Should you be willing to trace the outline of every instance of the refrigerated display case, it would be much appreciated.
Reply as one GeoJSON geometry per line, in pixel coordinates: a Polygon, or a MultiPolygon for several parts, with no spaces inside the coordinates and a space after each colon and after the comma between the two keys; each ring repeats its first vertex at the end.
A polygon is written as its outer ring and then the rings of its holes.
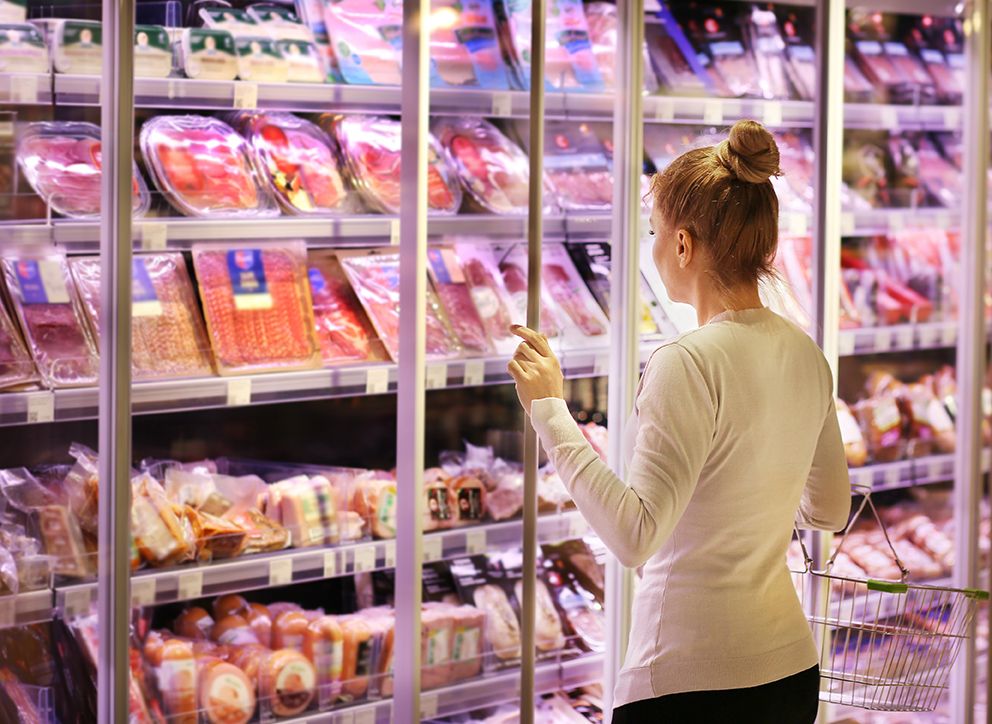
{"type": "MultiPolygon", "coordinates": [[[[474,19],[461,6],[435,5],[429,39],[410,21],[421,3],[314,2],[190,12],[186,2],[137,2],[135,19],[96,5],[56,6],[30,1],[10,20],[34,22],[56,62],[52,71],[0,65],[0,257],[6,274],[0,301],[0,517],[0,651],[0,707],[33,706],[40,721],[96,721],[97,711],[131,711],[137,720],[272,721],[465,721],[524,708],[523,720],[551,721],[610,709],[612,678],[622,661],[632,581],[590,532],[552,469],[538,459],[507,374],[507,323],[539,322],[563,364],[569,402],[594,447],[614,464],[640,368],[658,342],[693,327],[693,314],[667,298],[644,242],[644,176],[739,118],[754,117],[776,131],[782,151],[780,280],[765,291],[767,304],[809,330],[834,364],[853,481],[877,490],[885,515],[922,579],[976,586],[977,555],[960,549],[981,523],[972,435],[982,419],[964,412],[975,351],[959,332],[983,300],[964,281],[974,240],[959,134],[975,123],[965,83],[980,71],[962,60],[969,42],[950,3],[916,14],[815,3],[589,3],[560,3],[547,66],[527,41],[531,5],[482,2],[474,19]],[[173,71],[124,77],[163,35],[177,48],[173,71]],[[301,67],[319,59],[321,80],[262,80],[277,56],[301,67]]],[[[874,530],[863,529],[852,565],[880,577],[874,530]]],[[[38,54],[35,35],[11,25],[0,58],[38,54]]],[[[944,711],[963,712],[975,698],[958,677],[944,711]]],[[[825,709],[820,720],[870,721],[863,713],[825,709]]]]}

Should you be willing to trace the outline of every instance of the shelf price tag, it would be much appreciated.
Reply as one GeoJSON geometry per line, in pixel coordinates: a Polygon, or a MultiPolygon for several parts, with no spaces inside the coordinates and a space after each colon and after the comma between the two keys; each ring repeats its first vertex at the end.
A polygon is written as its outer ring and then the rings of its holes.
{"type": "Polygon", "coordinates": [[[251,404],[252,386],[252,382],[251,378],[237,378],[228,380],[227,387],[227,406],[244,406],[251,404]]]}
{"type": "Polygon", "coordinates": [[[54,420],[55,399],[53,392],[47,392],[30,393],[27,397],[27,402],[26,421],[30,424],[50,422],[54,420]]]}
{"type": "Polygon", "coordinates": [[[943,122],[946,130],[955,130],[959,128],[961,124],[962,113],[960,108],[954,107],[945,107],[943,110],[943,122]]]}
{"type": "Polygon", "coordinates": [[[465,386],[478,386],[484,384],[485,380],[485,363],[481,360],[466,360],[464,370],[464,382],[465,386]]]}
{"type": "Polygon", "coordinates": [[[245,109],[249,110],[256,109],[258,104],[258,83],[247,81],[237,81],[234,85],[234,107],[238,109],[245,109]]]}
{"type": "Polygon", "coordinates": [[[941,345],[947,347],[955,346],[957,339],[957,326],[953,323],[949,323],[941,328],[941,345]]]}
{"type": "Polygon", "coordinates": [[[910,350],[914,348],[915,334],[914,327],[906,325],[898,328],[895,333],[895,348],[899,350],[910,350]]]}
{"type": "Polygon", "coordinates": [[[447,363],[427,364],[425,384],[426,389],[439,389],[447,386],[447,363]]]}
{"type": "Polygon", "coordinates": [[[156,596],[156,580],[153,578],[132,578],[130,583],[131,603],[132,608],[137,608],[151,606],[155,604],[156,596]]]}
{"type": "Polygon", "coordinates": [[[929,461],[927,467],[927,482],[935,482],[940,480],[943,476],[943,461],[938,458],[934,458],[929,461]]]}
{"type": "Polygon", "coordinates": [[[674,120],[675,114],[674,102],[669,98],[663,97],[655,98],[655,120],[662,122],[670,122],[674,120]]]}
{"type": "Polygon", "coordinates": [[[372,570],[375,566],[376,558],[376,553],[375,546],[371,545],[365,545],[354,548],[353,559],[354,560],[353,567],[355,572],[360,572],[372,570]]]}
{"type": "Polygon", "coordinates": [[[512,112],[512,95],[508,92],[496,92],[492,94],[491,116],[498,117],[503,117],[510,116],[512,112]]]}
{"type": "Polygon", "coordinates": [[[881,128],[894,129],[899,127],[899,119],[896,107],[886,106],[881,109],[881,128]]]}
{"type": "Polygon", "coordinates": [[[338,572],[337,559],[337,551],[325,551],[323,559],[323,577],[326,579],[336,577],[338,572]]]}
{"type": "Polygon", "coordinates": [[[841,235],[844,236],[851,236],[855,234],[856,226],[855,215],[851,212],[842,212],[840,219],[841,235]]]}
{"type": "Polygon", "coordinates": [[[852,480],[855,484],[872,488],[874,483],[872,471],[869,469],[859,468],[850,471],[852,480]]]}
{"type": "Polygon", "coordinates": [[[465,540],[466,553],[469,555],[483,554],[487,548],[485,531],[477,530],[466,531],[465,540]]]}
{"type": "Polygon", "coordinates": [[[385,566],[388,568],[395,568],[396,564],[396,541],[388,541],[385,543],[384,550],[385,566]]]}
{"type": "Polygon", "coordinates": [[[900,467],[890,467],[885,470],[884,475],[884,482],[887,487],[897,486],[901,481],[902,477],[900,467]]]}
{"type": "Polygon", "coordinates": [[[272,559],[269,564],[269,582],[270,586],[283,586],[292,583],[293,566],[292,559],[272,559]]]}
{"type": "Polygon", "coordinates": [[[584,518],[578,514],[572,514],[569,519],[568,532],[569,539],[574,539],[581,538],[587,532],[588,526],[584,518]]]}
{"type": "Polygon", "coordinates": [[[16,596],[12,595],[8,595],[0,598],[0,628],[7,628],[13,626],[16,621],[16,596]]]}
{"type": "Polygon", "coordinates": [[[423,562],[426,563],[442,559],[442,539],[437,536],[425,536],[423,539],[423,562]]]}
{"type": "Polygon", "coordinates": [[[198,598],[202,595],[203,581],[203,571],[191,571],[178,574],[177,578],[178,600],[186,600],[198,598]]]}
{"type": "Polygon", "coordinates": [[[931,325],[923,325],[919,327],[920,347],[925,349],[927,348],[931,348],[937,345],[940,338],[940,331],[938,328],[931,325]]]}
{"type": "Polygon", "coordinates": [[[422,693],[420,697],[420,708],[421,720],[435,718],[438,714],[438,698],[436,694],[422,693]]]}
{"type": "Polygon", "coordinates": [[[38,102],[39,86],[39,81],[41,76],[33,74],[24,74],[22,75],[13,75],[9,77],[11,102],[17,104],[34,104],[38,102]]]}
{"type": "Polygon", "coordinates": [[[366,394],[382,394],[388,392],[389,374],[389,367],[381,366],[371,368],[367,371],[366,390],[366,394]]]}
{"type": "Polygon", "coordinates": [[[788,233],[792,235],[802,235],[807,233],[808,227],[808,221],[806,215],[802,213],[790,213],[788,219],[788,233]]]}
{"type": "Polygon", "coordinates": [[[333,719],[334,724],[354,724],[355,720],[354,712],[348,709],[341,710],[343,711],[338,712],[336,718],[333,719]]]}
{"type": "Polygon", "coordinates": [[[711,125],[721,125],[724,119],[723,108],[723,103],[718,99],[708,99],[704,101],[703,114],[703,123],[711,125]]]}
{"type": "Polygon", "coordinates": [[[167,226],[165,223],[151,222],[145,222],[141,224],[141,246],[142,250],[155,251],[165,250],[167,243],[167,226]]]}
{"type": "Polygon", "coordinates": [[[593,376],[599,377],[602,376],[607,376],[609,373],[609,353],[607,352],[602,354],[594,354],[593,359],[593,376]]]}
{"type": "Polygon", "coordinates": [[[873,338],[874,351],[886,351],[890,349],[892,345],[892,333],[890,329],[886,328],[879,328],[874,331],[873,338]]]}
{"type": "Polygon", "coordinates": [[[389,223],[389,235],[390,245],[397,246],[399,245],[401,240],[400,233],[400,223],[399,219],[391,219],[389,223]]]}
{"type": "Polygon", "coordinates": [[[92,589],[88,586],[82,586],[80,587],[67,589],[64,594],[64,614],[66,618],[71,618],[90,613],[92,597],[92,589]]]}
{"type": "Polygon", "coordinates": [[[896,211],[888,214],[888,226],[891,231],[900,231],[904,229],[905,225],[905,219],[903,213],[896,211]]]}
{"type": "Polygon", "coordinates": [[[354,724],[376,724],[376,709],[370,708],[363,708],[354,712],[354,724]]]}
{"type": "Polygon", "coordinates": [[[854,333],[847,331],[841,331],[838,336],[838,352],[839,356],[849,356],[854,354],[855,348],[855,343],[856,339],[854,333]]]}
{"type": "Polygon", "coordinates": [[[777,101],[766,101],[764,105],[764,114],[763,118],[765,126],[777,127],[782,125],[783,121],[783,110],[781,102],[777,101]]]}

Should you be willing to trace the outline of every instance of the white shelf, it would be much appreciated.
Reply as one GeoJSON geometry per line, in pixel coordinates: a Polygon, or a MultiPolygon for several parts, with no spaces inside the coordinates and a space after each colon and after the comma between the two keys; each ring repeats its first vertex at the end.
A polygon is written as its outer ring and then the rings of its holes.
{"type": "Polygon", "coordinates": [[[934,322],[918,324],[904,324],[873,328],[846,329],[839,332],[838,346],[840,356],[849,356],[931,349],[953,348],[957,345],[958,329],[957,322],[934,322]]]}
{"type": "Polygon", "coordinates": [[[15,595],[0,596],[0,628],[31,624],[50,620],[52,615],[52,590],[46,589],[20,593],[15,595]]]}
{"type": "Polygon", "coordinates": [[[879,463],[862,467],[850,468],[851,484],[869,487],[874,491],[890,490],[928,484],[952,481],[954,477],[954,454],[941,454],[888,463],[879,463]]]}
{"type": "Polygon", "coordinates": [[[0,73],[0,104],[21,106],[42,105],[49,105],[52,101],[52,76],[48,74],[0,73]]]}

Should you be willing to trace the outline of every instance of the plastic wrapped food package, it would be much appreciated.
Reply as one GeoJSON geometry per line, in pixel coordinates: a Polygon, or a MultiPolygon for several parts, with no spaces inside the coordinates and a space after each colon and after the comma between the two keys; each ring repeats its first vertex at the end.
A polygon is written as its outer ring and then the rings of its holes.
{"type": "MultiPolygon", "coordinates": [[[[593,52],[596,58],[604,89],[611,90],[615,88],[616,80],[616,62],[618,23],[616,6],[612,3],[595,1],[583,4],[593,52]]],[[[644,88],[650,92],[657,90],[658,84],[650,65],[646,44],[644,50],[644,88]]]]}
{"type": "Polygon", "coordinates": [[[53,68],[57,73],[92,75],[99,75],[102,70],[102,23],[84,20],[55,19],[48,21],[48,41],[52,51],[53,68]]]}
{"type": "Polygon", "coordinates": [[[135,25],[134,57],[135,77],[168,77],[173,70],[173,53],[168,33],[164,27],[151,25],[135,25]]]}
{"type": "Polygon", "coordinates": [[[38,378],[35,366],[14,321],[10,316],[0,297],[0,389],[10,387],[29,384],[35,382],[38,378]]]}
{"type": "Polygon", "coordinates": [[[490,341],[476,305],[460,261],[453,247],[447,246],[435,246],[428,249],[428,267],[433,284],[455,333],[466,350],[471,353],[484,353],[492,351],[490,341]]]}
{"type": "MultiPolygon", "coordinates": [[[[528,263],[525,243],[518,243],[503,249],[497,249],[498,266],[504,284],[512,304],[511,310],[515,323],[525,324],[527,315],[528,263]]],[[[545,285],[541,293],[541,302],[540,331],[550,338],[558,337],[564,330],[562,313],[558,308],[545,285]]]]}
{"type": "Polygon", "coordinates": [[[238,60],[238,76],[241,80],[258,82],[287,83],[289,70],[288,64],[276,46],[274,41],[266,37],[235,37],[235,44],[238,60]]]}
{"type": "MultiPolygon", "coordinates": [[[[712,68],[707,66],[708,61],[703,54],[697,53],[674,17],[666,6],[662,6],[658,16],[660,22],[645,24],[645,36],[649,57],[660,84],[669,92],[679,95],[690,95],[713,94],[725,90],[719,76],[711,72],[712,68]]],[[[719,95],[730,95],[728,91],[719,93],[719,95]]]]}
{"type": "Polygon", "coordinates": [[[4,257],[2,262],[6,284],[27,343],[46,387],[66,387],[96,384],[98,372],[97,350],[83,319],[81,307],[64,257],[56,253],[42,253],[37,255],[4,257]]]}
{"type": "Polygon", "coordinates": [[[579,330],[586,336],[597,336],[607,334],[608,324],[602,312],[579,275],[563,243],[543,244],[542,253],[542,282],[559,307],[579,330]]]}
{"type": "Polygon", "coordinates": [[[220,29],[228,31],[237,38],[263,36],[265,32],[248,11],[228,6],[220,7],[200,7],[199,16],[205,26],[214,29],[220,29]]]}
{"type": "Polygon", "coordinates": [[[209,117],[189,115],[185,116],[161,116],[145,121],[140,134],[140,144],[143,155],[157,187],[179,211],[189,216],[226,217],[266,217],[278,215],[278,208],[251,159],[250,148],[243,138],[221,120],[209,117]]]}
{"type": "Polygon", "coordinates": [[[223,374],[314,368],[320,366],[321,358],[314,332],[314,323],[306,267],[306,250],[301,242],[261,248],[240,248],[227,245],[198,244],[193,246],[193,258],[208,331],[218,369],[223,374]]]}
{"type": "Polygon", "coordinates": [[[337,155],[333,140],[314,124],[288,113],[243,112],[235,117],[232,123],[245,137],[269,187],[283,209],[290,214],[309,215],[339,214],[355,210],[355,205],[345,186],[345,182],[337,166],[337,155]]]}
{"type": "Polygon", "coordinates": [[[329,364],[350,361],[385,360],[387,355],[376,337],[375,331],[350,285],[338,258],[330,251],[311,250],[308,254],[308,274],[315,318],[317,339],[324,362],[329,364]]]}
{"type": "Polygon", "coordinates": [[[322,83],[325,78],[325,72],[319,50],[313,42],[293,39],[280,39],[275,41],[275,46],[284,59],[287,65],[287,78],[289,82],[312,83],[322,83]]]}
{"type": "Polygon", "coordinates": [[[233,80],[238,72],[238,55],[233,35],[226,30],[203,28],[185,28],[180,37],[177,55],[178,62],[185,75],[191,79],[212,80],[233,80]]]}
{"type": "MultiPolygon", "coordinates": [[[[28,181],[37,194],[58,213],[71,218],[96,218],[100,216],[101,193],[101,129],[94,124],[79,122],[38,122],[29,124],[20,136],[17,146],[17,160],[28,181]]],[[[150,204],[150,195],[136,164],[133,168],[132,209],[136,216],[144,215],[150,204]]]]}
{"type": "Polygon", "coordinates": [[[402,24],[402,4],[397,0],[328,0],[324,5],[324,19],[331,49],[337,68],[346,83],[361,85],[401,85],[401,79],[400,39],[402,24]]]}
{"type": "Polygon", "coordinates": [[[611,208],[613,199],[613,177],[604,148],[597,135],[586,123],[547,122],[545,128],[544,163],[546,174],[556,193],[558,206],[566,211],[603,211],[611,208]]]}
{"type": "Polygon", "coordinates": [[[455,247],[469,292],[490,339],[496,347],[497,351],[504,353],[512,352],[516,347],[519,340],[508,330],[514,321],[511,311],[513,304],[502,278],[497,261],[490,248],[480,240],[470,241],[462,237],[455,247]]]}
{"type": "Polygon", "coordinates": [[[12,23],[8,24],[0,24],[0,72],[11,73],[47,73],[49,68],[49,56],[47,47],[44,39],[38,28],[33,25],[24,23],[12,23]]]}
{"type": "MultiPolygon", "coordinates": [[[[210,348],[196,302],[196,297],[181,254],[135,255],[132,265],[132,368],[136,379],[151,379],[208,376],[212,374],[210,348]]],[[[99,339],[100,285],[100,262],[98,258],[73,258],[70,263],[72,274],[88,317],[94,338],[99,339]]]]}
{"type": "Polygon", "coordinates": [[[490,89],[507,89],[509,85],[508,75],[501,52],[491,0],[471,0],[465,4],[458,0],[441,0],[431,4],[432,17],[430,47],[431,69],[431,85],[438,87],[472,87],[490,89]]]}
{"type": "MultiPolygon", "coordinates": [[[[401,126],[398,120],[375,116],[348,116],[325,120],[325,124],[331,126],[340,146],[353,183],[369,206],[383,213],[398,214],[400,209],[401,167],[401,126]]],[[[428,206],[431,213],[456,214],[462,202],[462,191],[448,155],[433,136],[428,137],[428,206]]]]}
{"type": "Polygon", "coordinates": [[[300,19],[293,8],[281,5],[271,4],[257,4],[247,7],[247,14],[272,40],[295,40],[313,43],[314,37],[312,32],[300,19]]]}
{"type": "MultiPolygon", "coordinates": [[[[395,250],[381,249],[367,251],[339,252],[338,255],[355,291],[376,328],[382,342],[394,360],[398,358],[399,346],[399,271],[400,265],[399,252],[395,250]]],[[[449,357],[459,353],[460,347],[433,289],[428,284],[426,298],[426,354],[431,357],[449,357]]]]}
{"type": "Polygon", "coordinates": [[[789,99],[792,95],[789,84],[785,53],[785,42],[780,33],[774,11],[752,6],[746,28],[746,35],[749,47],[755,59],[759,73],[758,77],[762,96],[767,99],[789,99]]]}
{"type": "MultiPolygon", "coordinates": [[[[441,118],[432,123],[432,130],[454,161],[460,181],[473,200],[484,210],[498,214],[525,215],[528,209],[529,177],[529,162],[526,154],[491,123],[480,118],[441,118]]],[[[552,207],[546,204],[546,212],[552,207]]]]}

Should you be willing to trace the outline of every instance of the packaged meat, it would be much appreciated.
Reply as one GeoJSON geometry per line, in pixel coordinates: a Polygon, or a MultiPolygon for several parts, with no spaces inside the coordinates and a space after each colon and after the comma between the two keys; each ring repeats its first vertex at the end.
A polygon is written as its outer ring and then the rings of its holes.
{"type": "Polygon", "coordinates": [[[261,644],[268,648],[272,648],[272,635],[273,617],[268,608],[261,604],[255,603],[249,603],[247,611],[243,614],[251,629],[261,644]]]}
{"type": "MultiPolygon", "coordinates": [[[[351,181],[367,204],[381,213],[398,214],[400,210],[401,166],[401,129],[399,121],[382,116],[340,116],[324,119],[325,127],[329,127],[339,143],[351,181]]],[[[428,136],[428,207],[430,213],[456,214],[462,202],[462,193],[455,170],[448,155],[433,136],[428,136]]]]}
{"type": "Polygon", "coordinates": [[[191,607],[184,610],[176,619],[173,624],[173,629],[178,636],[192,640],[208,640],[215,621],[207,611],[200,607],[191,607]]]}
{"type": "Polygon", "coordinates": [[[792,97],[787,73],[785,52],[786,44],[780,33],[776,17],[773,10],[753,5],[750,10],[745,28],[745,35],[748,46],[756,62],[761,96],[767,99],[788,99],[792,97]]]}
{"type": "MultiPolygon", "coordinates": [[[[590,38],[581,0],[552,0],[548,7],[546,17],[545,84],[547,90],[566,90],[601,91],[604,87],[590,38]]],[[[499,22],[503,51],[519,88],[529,90],[531,75],[530,53],[532,8],[530,0],[497,0],[494,4],[499,22]]]]}
{"type": "MultiPolygon", "coordinates": [[[[136,380],[208,376],[212,374],[210,350],[202,320],[199,314],[194,293],[182,254],[163,254],[135,255],[132,265],[132,369],[136,380]]],[[[71,271],[88,317],[94,339],[99,339],[100,321],[100,260],[95,257],[73,257],[70,262],[71,271]]]]}
{"type": "Polygon", "coordinates": [[[912,54],[904,43],[890,40],[884,43],[885,53],[898,70],[909,82],[913,89],[914,95],[912,99],[915,103],[931,104],[936,102],[937,96],[936,88],[931,77],[927,72],[921,60],[912,54]]]}
{"type": "Polygon", "coordinates": [[[905,441],[902,435],[902,419],[897,403],[891,395],[886,394],[859,402],[852,408],[860,422],[869,451],[875,462],[892,462],[902,458],[905,453],[905,441]]]}
{"type": "MultiPolygon", "coordinates": [[[[536,582],[536,589],[535,596],[536,600],[537,618],[535,630],[535,644],[537,649],[542,652],[559,650],[565,647],[565,639],[560,618],[550,593],[544,581],[539,578],[536,582]]],[[[515,594],[518,601],[523,600],[522,580],[515,583],[515,594]]]]}
{"type": "Polygon", "coordinates": [[[578,274],[563,244],[543,244],[542,253],[542,279],[551,296],[575,326],[586,336],[596,336],[605,334],[608,329],[608,324],[602,312],[578,274]]]}
{"type": "Polygon", "coordinates": [[[455,246],[455,251],[461,264],[461,268],[473,302],[490,340],[500,353],[510,353],[516,348],[518,340],[510,331],[513,320],[510,312],[513,303],[503,282],[496,258],[488,244],[484,244],[479,240],[468,240],[464,237],[459,237],[459,241],[455,246]]]}
{"type": "Polygon", "coordinates": [[[931,519],[924,515],[917,515],[906,520],[902,526],[902,531],[905,536],[947,569],[952,569],[954,561],[954,545],[952,540],[944,533],[937,528],[931,519]]]}
{"type": "Polygon", "coordinates": [[[712,61],[713,70],[720,78],[732,97],[762,97],[761,77],[755,57],[744,44],[744,37],[734,18],[735,14],[728,12],[720,5],[706,5],[694,3],[670,4],[671,9],[682,22],[695,46],[706,53],[712,61]]]}
{"type": "Polygon", "coordinates": [[[134,57],[134,71],[136,77],[155,77],[162,78],[167,77],[171,74],[173,67],[173,53],[168,33],[164,27],[156,25],[135,25],[134,57]]]}
{"type": "Polygon", "coordinates": [[[273,649],[290,649],[301,652],[303,651],[305,635],[310,624],[310,620],[305,612],[288,610],[277,615],[273,621],[271,637],[273,649]]]}
{"type": "Polygon", "coordinates": [[[190,561],[195,557],[196,538],[189,529],[185,527],[176,509],[169,501],[160,485],[147,474],[140,474],[132,480],[131,528],[135,543],[144,560],[155,567],[190,561]]]}
{"type": "MultiPolygon", "coordinates": [[[[513,323],[524,324],[527,316],[527,299],[528,275],[526,247],[521,243],[510,246],[499,255],[499,269],[512,304],[513,323]]],[[[562,314],[552,299],[546,286],[543,285],[541,294],[540,331],[550,338],[558,337],[564,330],[562,314]]]]}
{"type": "Polygon", "coordinates": [[[892,182],[893,166],[888,147],[888,132],[876,132],[853,131],[845,134],[845,147],[843,159],[843,181],[856,193],[861,196],[874,207],[890,207],[897,204],[892,192],[892,182]]]}
{"type": "Polygon", "coordinates": [[[198,663],[198,698],[200,710],[210,724],[247,724],[255,714],[256,704],[255,685],[239,667],[216,658],[211,658],[198,663]]]}
{"type": "Polygon", "coordinates": [[[421,684],[423,689],[431,689],[452,683],[452,648],[454,641],[454,618],[452,612],[453,607],[436,606],[424,606],[421,613],[421,684]]]}
{"type": "Polygon", "coordinates": [[[852,57],[848,56],[845,58],[844,73],[844,82],[845,102],[871,103],[877,96],[876,87],[865,77],[852,57]]]}
{"type": "MultiPolygon", "coordinates": [[[[570,123],[562,121],[547,121],[545,125],[544,160],[545,172],[554,191],[557,205],[565,211],[607,211],[612,207],[613,195],[613,176],[604,148],[597,135],[587,123],[570,123]]],[[[522,137],[527,137],[523,128],[519,127],[522,137]]]]}
{"type": "Polygon", "coordinates": [[[432,246],[427,251],[428,268],[433,285],[450,321],[454,331],[463,346],[468,352],[477,354],[491,352],[492,347],[474,300],[461,265],[453,247],[447,246],[432,246]]]}
{"type": "Polygon", "coordinates": [[[845,450],[848,465],[852,467],[859,467],[864,465],[867,460],[868,452],[862,431],[847,404],[843,400],[837,399],[836,404],[838,421],[845,450]]]}
{"type": "Polygon", "coordinates": [[[341,687],[340,699],[347,702],[363,699],[368,691],[370,677],[373,673],[373,662],[375,650],[378,642],[370,626],[360,617],[352,615],[338,618],[343,637],[341,687]]]}
{"type": "Polygon", "coordinates": [[[44,38],[36,26],[26,23],[1,23],[0,28],[0,72],[9,73],[47,73],[49,69],[49,54],[44,38]]]}
{"type": "MultiPolygon", "coordinates": [[[[437,118],[432,124],[432,130],[453,160],[460,181],[472,200],[484,211],[499,214],[523,215],[527,213],[529,186],[529,162],[525,153],[492,124],[481,118],[452,118],[437,118]]],[[[545,201],[546,212],[551,209],[550,203],[545,201]]],[[[545,180],[546,191],[549,185],[545,180]]]]}
{"type": "Polygon", "coordinates": [[[64,257],[55,252],[4,257],[0,262],[3,269],[6,285],[26,341],[44,385],[48,387],[68,387],[96,384],[98,372],[97,348],[84,322],[83,312],[64,257]]]}
{"type": "Polygon", "coordinates": [[[425,498],[423,530],[428,531],[452,527],[455,518],[457,503],[454,492],[448,483],[448,476],[443,470],[436,468],[424,472],[424,490],[425,498]]]}
{"type": "Polygon", "coordinates": [[[312,31],[301,20],[293,8],[284,5],[259,3],[251,5],[246,9],[247,14],[272,40],[293,40],[314,43],[314,38],[312,31]]]}
{"type": "Polygon", "coordinates": [[[301,548],[324,544],[326,532],[316,491],[308,476],[301,475],[269,485],[269,500],[265,510],[271,517],[289,530],[293,545],[301,548]]]}
{"type": "MultiPolygon", "coordinates": [[[[398,359],[399,347],[399,281],[400,259],[398,251],[385,249],[362,251],[339,251],[338,255],[356,293],[377,330],[380,339],[394,360],[398,359]]],[[[429,357],[437,358],[453,356],[460,351],[460,347],[434,291],[428,283],[426,299],[426,352],[429,357]]]]}
{"type": "Polygon", "coordinates": [[[140,134],[140,147],[157,188],[180,212],[188,216],[235,218],[266,217],[278,215],[277,204],[252,160],[250,148],[243,138],[224,122],[212,117],[188,115],[184,116],[159,116],[144,122],[140,134]]]}
{"type": "Polygon", "coordinates": [[[250,609],[248,601],[242,596],[238,594],[226,594],[215,599],[212,604],[212,611],[218,620],[230,615],[245,615],[250,609]]]}
{"type": "Polygon", "coordinates": [[[490,645],[495,656],[502,660],[517,659],[520,655],[520,630],[516,615],[504,590],[494,584],[487,584],[477,587],[473,594],[473,604],[486,614],[486,638],[490,645]]]}
{"type": "Polygon", "coordinates": [[[663,4],[657,14],[658,22],[645,23],[645,35],[649,56],[660,85],[668,92],[677,95],[729,95],[729,91],[717,93],[726,89],[721,79],[711,71],[711,65],[705,55],[695,49],[666,5],[663,4]]]}
{"type": "Polygon", "coordinates": [[[388,355],[377,337],[374,329],[350,284],[338,258],[331,251],[309,250],[308,255],[308,274],[318,341],[325,364],[365,361],[380,361],[388,359],[388,355]]]}
{"type": "Polygon", "coordinates": [[[380,539],[391,539],[396,537],[397,493],[395,480],[383,477],[374,477],[370,476],[357,481],[352,494],[350,508],[368,522],[373,536],[380,539]]]}
{"type": "Polygon", "coordinates": [[[304,635],[303,653],[313,665],[317,676],[318,695],[322,705],[336,697],[341,682],[344,660],[344,632],[336,616],[323,615],[310,622],[304,635]]]}
{"type": "Polygon", "coordinates": [[[324,20],[330,48],[337,68],[346,83],[360,85],[388,85],[399,86],[401,82],[401,52],[402,6],[399,0],[328,0],[324,5],[324,20]]]}
{"type": "Polygon", "coordinates": [[[102,68],[102,25],[98,22],[75,19],[52,19],[46,23],[48,45],[52,50],[52,64],[55,72],[65,74],[100,75],[102,68]]]}
{"type": "Polygon", "coordinates": [[[478,676],[482,668],[483,654],[483,638],[485,627],[485,614],[473,605],[451,606],[450,611],[453,621],[451,652],[451,677],[454,682],[478,676]]]}
{"type": "Polygon", "coordinates": [[[934,144],[926,137],[920,137],[916,149],[916,158],[919,165],[919,177],[928,192],[942,205],[949,208],[955,208],[959,204],[964,192],[962,173],[941,155],[934,144]]]}
{"type": "MultiPolygon", "coordinates": [[[[598,1],[583,3],[593,54],[595,55],[603,84],[604,90],[614,90],[616,85],[616,58],[618,34],[618,23],[616,6],[612,3],[602,2],[598,1]]],[[[644,90],[654,92],[659,88],[648,57],[647,45],[645,45],[643,54],[644,90]]]]}
{"type": "MultiPolygon", "coordinates": [[[[569,627],[579,639],[575,642],[590,652],[600,652],[605,650],[606,644],[605,616],[601,605],[592,598],[591,594],[563,582],[561,586],[555,587],[557,602],[569,627]]],[[[553,579],[555,574],[549,574],[549,578],[553,579]]]]}
{"type": "Polygon", "coordinates": [[[784,6],[776,6],[775,10],[778,16],[783,39],[785,43],[786,65],[786,72],[796,95],[802,100],[813,100],[816,89],[816,64],[812,33],[814,22],[813,12],[809,9],[784,6]]]}
{"type": "Polygon", "coordinates": [[[159,658],[150,662],[154,668],[158,689],[162,696],[163,708],[171,723],[176,722],[182,724],[197,724],[197,678],[196,665],[192,642],[171,637],[163,642],[157,654],[159,658]]]}
{"type": "Polygon", "coordinates": [[[315,694],[316,688],[316,673],[312,664],[300,652],[290,649],[281,649],[270,653],[260,666],[258,682],[260,704],[267,708],[277,717],[291,717],[299,715],[308,708],[315,694]]]}
{"type": "Polygon", "coordinates": [[[293,83],[323,83],[326,75],[322,62],[319,49],[313,42],[293,39],[275,40],[275,47],[287,64],[287,81],[293,83]]]}
{"type": "Polygon", "coordinates": [[[910,541],[905,539],[896,539],[891,542],[902,563],[908,568],[913,579],[922,580],[938,578],[944,575],[944,567],[927,553],[910,541]]]}
{"type": "Polygon", "coordinates": [[[306,271],[306,252],[301,242],[277,246],[254,248],[234,248],[222,245],[198,244],[193,246],[193,258],[208,331],[220,374],[316,368],[321,364],[320,350],[315,339],[315,329],[306,271]]]}
{"type": "Polygon", "coordinates": [[[472,475],[460,475],[446,481],[452,491],[456,503],[453,525],[458,526],[479,524],[484,520],[486,512],[486,489],[482,481],[472,475]]]}
{"type": "Polygon", "coordinates": [[[457,0],[438,0],[431,5],[430,69],[431,86],[453,88],[479,88],[504,90],[509,87],[508,73],[501,54],[491,0],[471,0],[465,4],[457,0]]]}
{"type": "Polygon", "coordinates": [[[234,79],[238,72],[238,56],[234,36],[226,30],[203,28],[184,28],[180,37],[177,53],[177,62],[187,77],[192,79],[229,81],[234,79]]]}
{"type": "MultiPolygon", "coordinates": [[[[96,125],[80,122],[38,122],[28,124],[20,135],[17,146],[17,161],[31,187],[55,212],[71,218],[96,219],[101,214],[101,129],[96,125]]],[[[149,209],[150,197],[143,178],[134,164],[132,210],[137,217],[142,215],[149,209]]]]}
{"type": "Polygon", "coordinates": [[[33,383],[38,379],[37,371],[19,331],[7,310],[0,296],[0,389],[33,383]]]}
{"type": "Polygon", "coordinates": [[[277,48],[274,41],[265,37],[241,37],[235,36],[235,46],[238,59],[238,78],[244,81],[279,83],[285,83],[288,79],[288,64],[277,48]]]}
{"type": "Polygon", "coordinates": [[[228,6],[206,7],[200,6],[198,14],[204,26],[209,28],[226,30],[237,38],[246,37],[256,37],[264,34],[263,30],[255,20],[253,16],[245,10],[228,6]]]}

